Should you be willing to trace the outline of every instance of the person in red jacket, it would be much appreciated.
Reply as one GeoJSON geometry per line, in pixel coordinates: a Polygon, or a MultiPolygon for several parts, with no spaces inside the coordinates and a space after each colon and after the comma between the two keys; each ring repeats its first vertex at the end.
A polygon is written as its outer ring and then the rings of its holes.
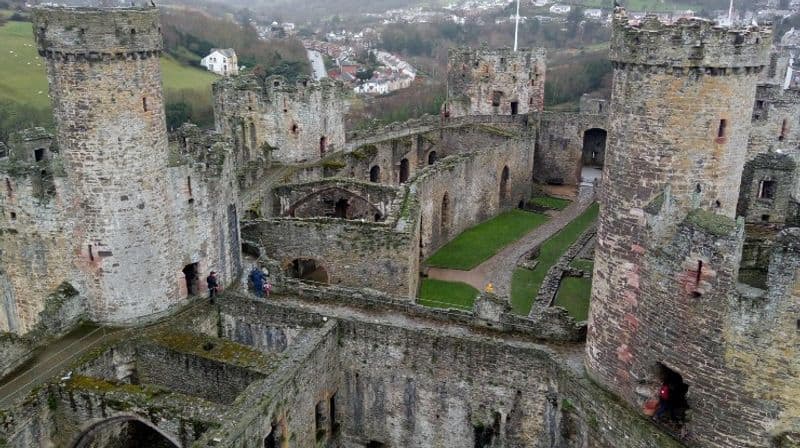
{"type": "Polygon", "coordinates": [[[657,421],[669,410],[671,420],[674,419],[674,414],[673,407],[671,401],[671,389],[669,385],[665,381],[659,389],[658,395],[659,401],[659,405],[654,417],[657,421]]]}

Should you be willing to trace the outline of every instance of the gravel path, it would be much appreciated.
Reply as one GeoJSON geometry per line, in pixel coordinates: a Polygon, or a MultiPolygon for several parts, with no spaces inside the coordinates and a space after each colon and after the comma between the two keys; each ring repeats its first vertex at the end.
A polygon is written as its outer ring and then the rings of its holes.
{"type": "Polygon", "coordinates": [[[448,281],[454,281],[466,283],[481,291],[489,281],[493,283],[496,295],[510,297],[512,276],[519,260],[521,258],[559,231],[581,214],[591,205],[595,198],[595,192],[591,184],[580,186],[578,197],[570,205],[552,217],[549,221],[533,230],[515,242],[507,246],[494,256],[468,272],[452,269],[430,268],[428,272],[429,278],[448,281]]]}

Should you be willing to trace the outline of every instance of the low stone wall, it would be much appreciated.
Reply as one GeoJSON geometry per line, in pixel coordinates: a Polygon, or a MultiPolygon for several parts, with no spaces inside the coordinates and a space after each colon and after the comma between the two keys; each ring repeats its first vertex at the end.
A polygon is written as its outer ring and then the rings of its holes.
{"type": "Polygon", "coordinates": [[[487,323],[470,311],[433,308],[418,305],[379,291],[364,289],[354,289],[337,286],[315,284],[281,277],[275,279],[275,292],[299,299],[313,302],[330,303],[367,309],[388,309],[412,316],[446,322],[456,323],[476,328],[489,329],[504,333],[524,335],[538,339],[564,342],[585,340],[586,331],[585,324],[578,325],[565,309],[557,308],[548,308],[535,315],[529,316],[520,316],[510,312],[501,313],[500,321],[487,323]]]}
{"type": "MultiPolygon", "coordinates": [[[[562,279],[566,276],[584,277],[588,274],[569,265],[581,252],[588,243],[596,236],[598,225],[594,224],[584,231],[576,241],[562,254],[557,263],[552,266],[548,271],[541,285],[530,314],[533,315],[543,312],[547,308],[552,307],[558,292],[562,279]]],[[[593,275],[589,271],[588,276],[593,275]]]]}
{"type": "Polygon", "coordinates": [[[33,351],[34,342],[29,339],[20,337],[12,333],[0,333],[0,377],[3,377],[24,363],[26,359],[30,357],[33,351]]]}

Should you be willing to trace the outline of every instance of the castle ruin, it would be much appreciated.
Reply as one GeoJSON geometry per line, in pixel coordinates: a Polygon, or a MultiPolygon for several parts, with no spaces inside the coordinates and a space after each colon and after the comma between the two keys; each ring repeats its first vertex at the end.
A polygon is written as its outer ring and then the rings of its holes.
{"type": "Polygon", "coordinates": [[[545,50],[451,50],[447,97],[442,113],[367,131],[346,132],[344,95],[336,82],[242,74],[214,84],[215,130],[206,131],[189,124],[167,134],[158,58],[162,48],[157,8],[39,8],[33,14],[37,46],[46,62],[56,120],[55,136],[40,128],[19,132],[0,152],[0,254],[0,373],[13,372],[40,346],[88,321],[109,327],[107,337],[15,400],[0,401],[0,446],[329,447],[800,447],[800,329],[798,198],[798,97],[791,42],[773,46],[769,27],[728,28],[700,19],[631,21],[621,7],[615,11],[610,55],[614,72],[611,100],[584,96],[577,112],[544,111],[545,50]],[[429,308],[416,303],[422,261],[467,228],[526,203],[536,182],[577,186],[586,167],[603,170],[590,319],[579,323],[565,310],[543,300],[526,315],[512,313],[506,296],[483,292],[471,311],[429,308]],[[678,428],[651,421],[644,410],[664,381],[675,382],[683,424],[678,428]],[[242,274],[255,265],[269,268],[277,296],[264,300],[248,294],[242,274]],[[217,303],[208,303],[203,278],[213,269],[229,291],[217,303]]]}

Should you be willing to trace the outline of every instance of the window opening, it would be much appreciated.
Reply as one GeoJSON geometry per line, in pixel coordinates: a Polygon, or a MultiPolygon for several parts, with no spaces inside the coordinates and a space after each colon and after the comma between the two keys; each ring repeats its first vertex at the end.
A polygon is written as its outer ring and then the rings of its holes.
{"type": "Polygon", "coordinates": [[[510,103],[511,105],[511,115],[517,115],[518,113],[518,102],[515,101],[510,103]]]}
{"type": "Polygon", "coordinates": [[[142,99],[142,103],[144,112],[147,112],[148,110],[148,102],[146,97],[143,97],[142,99]]]}
{"type": "Polygon", "coordinates": [[[336,419],[336,394],[334,393],[329,399],[329,419],[330,429],[331,433],[335,433],[339,430],[339,425],[336,419]]]}
{"type": "Polygon", "coordinates": [[[7,195],[9,198],[12,197],[13,191],[13,189],[10,181],[7,177],[5,180],[7,192],[7,195]]]}
{"type": "Polygon", "coordinates": [[[656,421],[662,422],[666,421],[675,424],[682,425],[686,417],[686,412],[690,409],[686,398],[689,387],[683,380],[681,375],[661,363],[658,363],[659,374],[661,381],[658,394],[659,402],[659,407],[654,417],[656,421]]]}
{"type": "Polygon", "coordinates": [[[502,171],[500,185],[500,199],[501,203],[507,199],[508,195],[508,183],[510,176],[509,169],[506,165],[502,171]]]}
{"type": "Polygon", "coordinates": [[[774,199],[777,185],[776,182],[770,179],[765,179],[760,182],[759,191],[759,196],[758,194],[759,199],[770,199],[768,200],[774,199]]]}
{"type": "Polygon", "coordinates": [[[501,102],[502,92],[500,91],[493,91],[492,96],[492,106],[495,107],[499,107],[501,102]]]}
{"type": "Polygon", "coordinates": [[[443,237],[448,234],[449,220],[449,195],[446,191],[443,197],[441,206],[440,227],[440,233],[443,237]]]}
{"type": "Polygon", "coordinates": [[[88,250],[89,256],[91,261],[94,261],[93,247],[90,243],[90,245],[88,245],[88,250]]]}
{"type": "Polygon", "coordinates": [[[431,151],[428,156],[428,165],[430,165],[434,164],[437,160],[437,152],[435,151],[431,151]]]}
{"type": "Polygon", "coordinates": [[[39,148],[34,151],[34,158],[36,162],[40,162],[40,161],[44,160],[44,155],[45,151],[43,148],[39,148]]]}
{"type": "Polygon", "coordinates": [[[782,122],[780,134],[778,138],[779,141],[783,141],[785,138],[788,132],[788,121],[785,117],[782,122]]]}
{"type": "Polygon", "coordinates": [[[12,221],[15,221],[17,219],[17,215],[16,212],[10,212],[10,217],[12,221]]]}
{"type": "Polygon", "coordinates": [[[724,139],[726,138],[727,126],[727,120],[725,119],[721,119],[719,123],[717,137],[719,139],[724,139]]]}
{"type": "Polygon", "coordinates": [[[320,154],[323,155],[325,154],[327,145],[327,140],[325,136],[322,136],[320,139],[319,144],[320,150],[320,154]]]}
{"type": "Polygon", "coordinates": [[[380,182],[380,167],[376,165],[371,168],[369,177],[370,181],[371,182],[375,183],[380,182]]]}
{"type": "Polygon", "coordinates": [[[403,159],[401,160],[400,169],[399,181],[401,184],[407,182],[409,178],[410,172],[410,168],[408,159],[403,159]]]}

